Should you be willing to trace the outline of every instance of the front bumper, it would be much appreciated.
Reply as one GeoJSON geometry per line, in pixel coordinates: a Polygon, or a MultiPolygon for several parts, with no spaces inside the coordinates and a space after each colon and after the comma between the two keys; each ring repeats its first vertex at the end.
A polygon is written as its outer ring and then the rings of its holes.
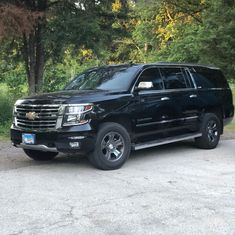
{"type": "Polygon", "coordinates": [[[67,128],[65,130],[45,132],[39,132],[17,129],[19,128],[13,127],[11,129],[11,140],[13,145],[24,149],[28,149],[44,151],[56,152],[71,153],[82,154],[86,154],[90,152],[94,149],[95,139],[95,133],[91,129],[88,124],[82,127],[80,126],[75,127],[67,128]],[[36,137],[35,144],[31,145],[27,145],[22,143],[22,134],[24,133],[35,134],[36,137]]]}

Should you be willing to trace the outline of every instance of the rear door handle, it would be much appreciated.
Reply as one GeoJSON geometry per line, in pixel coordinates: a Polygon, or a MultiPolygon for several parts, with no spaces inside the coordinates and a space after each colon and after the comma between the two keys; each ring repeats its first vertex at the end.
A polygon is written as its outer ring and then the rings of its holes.
{"type": "Polygon", "coordinates": [[[188,97],[192,98],[197,98],[197,95],[195,94],[193,94],[188,97]]]}
{"type": "Polygon", "coordinates": [[[166,101],[171,99],[168,97],[163,97],[162,96],[161,101],[166,101]]]}

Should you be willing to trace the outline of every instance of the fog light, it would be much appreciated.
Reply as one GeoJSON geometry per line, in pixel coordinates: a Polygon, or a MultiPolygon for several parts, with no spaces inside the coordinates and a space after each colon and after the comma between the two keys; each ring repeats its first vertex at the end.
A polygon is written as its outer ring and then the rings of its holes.
{"type": "Polygon", "coordinates": [[[78,142],[70,142],[69,144],[71,148],[79,148],[80,147],[80,143],[78,142]]]}

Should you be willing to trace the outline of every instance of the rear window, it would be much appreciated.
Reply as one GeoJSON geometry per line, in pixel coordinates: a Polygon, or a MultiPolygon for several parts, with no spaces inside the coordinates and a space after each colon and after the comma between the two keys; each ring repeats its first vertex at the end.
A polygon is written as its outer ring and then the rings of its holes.
{"type": "Polygon", "coordinates": [[[227,88],[229,87],[227,82],[223,74],[220,70],[208,69],[204,69],[196,68],[196,72],[192,72],[192,74],[195,80],[195,82],[198,88],[227,88]]]}

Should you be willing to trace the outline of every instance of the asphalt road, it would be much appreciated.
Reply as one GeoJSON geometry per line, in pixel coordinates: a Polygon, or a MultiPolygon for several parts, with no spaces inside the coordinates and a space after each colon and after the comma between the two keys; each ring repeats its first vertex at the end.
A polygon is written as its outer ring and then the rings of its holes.
{"type": "Polygon", "coordinates": [[[223,140],[216,150],[198,150],[189,142],[175,144],[134,152],[123,168],[115,171],[102,171],[92,168],[85,158],[62,156],[51,162],[43,163],[37,163],[25,157],[21,150],[10,147],[9,143],[0,144],[0,234],[89,234],[93,235],[106,234],[121,234],[125,235],[132,234],[178,234],[235,235],[235,140],[223,140]]]}

